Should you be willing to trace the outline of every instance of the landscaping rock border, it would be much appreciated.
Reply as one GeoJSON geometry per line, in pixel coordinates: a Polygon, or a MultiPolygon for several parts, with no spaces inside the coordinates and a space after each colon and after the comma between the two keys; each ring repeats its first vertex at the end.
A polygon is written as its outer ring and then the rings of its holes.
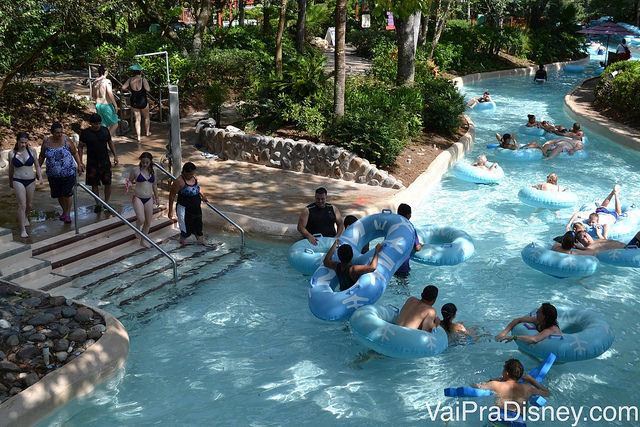
{"type": "Polygon", "coordinates": [[[111,315],[99,309],[82,305],[61,296],[54,296],[34,290],[24,288],[5,282],[0,282],[0,360],[0,425],[31,425],[52,413],[70,400],[90,391],[98,384],[113,374],[124,364],[129,350],[129,338],[124,326],[111,315]]]}
{"type": "Polygon", "coordinates": [[[196,127],[196,133],[199,137],[199,142],[203,149],[223,160],[233,160],[264,165],[281,169],[313,174],[326,177],[387,188],[400,189],[404,188],[402,182],[389,175],[386,171],[380,169],[374,164],[344,149],[334,146],[314,143],[303,140],[297,140],[245,133],[241,130],[232,126],[228,126],[224,129],[215,127],[216,122],[212,119],[199,121],[196,127]]]}

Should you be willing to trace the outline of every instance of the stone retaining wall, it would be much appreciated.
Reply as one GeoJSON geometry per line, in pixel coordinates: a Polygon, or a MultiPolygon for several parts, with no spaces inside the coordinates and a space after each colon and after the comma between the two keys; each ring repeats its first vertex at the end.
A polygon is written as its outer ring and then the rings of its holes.
{"type": "Polygon", "coordinates": [[[396,179],[374,165],[350,152],[338,147],[321,144],[317,144],[302,140],[298,141],[276,137],[252,134],[247,134],[237,128],[230,126],[224,129],[216,128],[214,119],[202,121],[195,127],[202,148],[224,160],[233,160],[259,164],[286,170],[308,173],[326,177],[375,186],[398,189],[404,188],[402,182],[396,179]]]}

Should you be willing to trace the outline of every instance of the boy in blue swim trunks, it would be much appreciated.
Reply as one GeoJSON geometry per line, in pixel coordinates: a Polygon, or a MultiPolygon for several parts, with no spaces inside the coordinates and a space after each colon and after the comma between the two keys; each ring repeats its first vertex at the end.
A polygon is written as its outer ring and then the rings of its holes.
{"type": "MultiPolygon", "coordinates": [[[[622,213],[621,208],[621,204],[619,200],[619,195],[620,185],[616,184],[611,192],[594,212],[589,214],[586,221],[587,225],[594,228],[597,236],[600,239],[607,239],[608,226],[614,224],[622,213]],[[615,211],[611,211],[607,207],[613,197],[615,200],[615,211]]],[[[571,225],[576,219],[584,217],[582,212],[576,212],[571,218],[566,227],[567,231],[570,230],[571,225]]]]}

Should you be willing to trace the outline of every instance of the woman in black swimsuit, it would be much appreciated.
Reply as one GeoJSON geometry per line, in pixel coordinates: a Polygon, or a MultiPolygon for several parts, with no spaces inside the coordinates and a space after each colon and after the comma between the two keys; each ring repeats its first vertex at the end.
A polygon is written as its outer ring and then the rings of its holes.
{"type": "Polygon", "coordinates": [[[138,64],[135,64],[129,68],[134,72],[134,76],[130,78],[123,84],[122,89],[124,91],[129,89],[131,91],[130,104],[134,115],[136,135],[138,142],[140,142],[141,134],[141,115],[145,121],[145,126],[146,136],[151,135],[150,130],[149,108],[146,94],[150,91],[149,83],[142,75],[143,68],[138,64]]]}
{"type": "Polygon", "coordinates": [[[14,189],[18,203],[18,220],[22,238],[29,238],[25,227],[29,226],[28,214],[31,209],[32,201],[35,188],[35,180],[38,179],[41,185],[43,183],[41,170],[39,163],[35,160],[37,156],[36,150],[28,146],[29,135],[24,132],[17,133],[17,141],[13,149],[9,153],[9,170],[8,175],[10,188],[14,189]]]}

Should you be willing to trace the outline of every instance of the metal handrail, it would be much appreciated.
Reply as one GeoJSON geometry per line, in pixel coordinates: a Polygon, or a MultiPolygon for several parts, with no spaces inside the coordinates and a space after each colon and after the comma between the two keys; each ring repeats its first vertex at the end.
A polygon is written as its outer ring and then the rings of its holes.
{"type": "MultiPolygon", "coordinates": [[[[226,215],[218,209],[212,204],[206,200],[205,204],[217,213],[228,222],[241,232],[241,246],[244,247],[245,241],[245,232],[242,227],[241,227],[226,215]]],[[[156,162],[153,162],[154,166],[156,167],[170,177],[171,179],[176,180],[176,177],[166,170],[163,166],[156,162]]]]}
{"type": "Polygon", "coordinates": [[[74,213],[75,230],[76,234],[79,234],[77,197],[77,188],[80,187],[102,204],[104,207],[117,217],[136,233],[149,243],[171,261],[173,268],[173,275],[174,283],[177,283],[178,276],[177,269],[177,263],[175,259],[158,245],[144,233],[111,207],[108,203],[103,200],[82,183],[76,183],[73,193],[74,213]]]}

